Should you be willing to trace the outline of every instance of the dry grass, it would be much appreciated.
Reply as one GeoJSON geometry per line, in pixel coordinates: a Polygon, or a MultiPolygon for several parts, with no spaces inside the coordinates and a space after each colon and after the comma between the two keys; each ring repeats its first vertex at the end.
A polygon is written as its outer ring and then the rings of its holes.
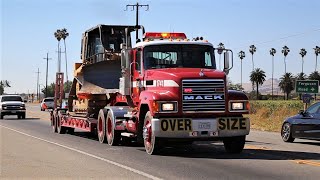
{"type": "Polygon", "coordinates": [[[252,101],[251,104],[251,113],[248,115],[246,115],[250,118],[251,122],[251,128],[253,129],[265,131],[270,131],[279,132],[281,128],[282,122],[288,117],[297,114],[299,110],[303,109],[303,103],[300,101],[252,101]]]}

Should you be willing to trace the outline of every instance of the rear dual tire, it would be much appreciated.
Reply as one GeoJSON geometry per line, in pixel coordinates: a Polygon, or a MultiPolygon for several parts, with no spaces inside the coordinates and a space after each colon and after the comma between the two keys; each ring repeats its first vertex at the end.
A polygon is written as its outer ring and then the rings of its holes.
{"type": "Polygon", "coordinates": [[[115,128],[115,120],[113,114],[111,110],[106,111],[108,110],[101,109],[99,112],[98,118],[97,129],[98,138],[100,143],[107,143],[112,146],[115,146],[119,144],[121,137],[120,132],[116,131],[115,128]]]}
{"type": "Polygon", "coordinates": [[[113,146],[119,145],[120,139],[121,141],[121,136],[120,132],[115,130],[115,120],[113,114],[111,110],[109,110],[107,114],[106,123],[106,129],[107,143],[112,146],[113,146]]]}
{"type": "Polygon", "coordinates": [[[97,131],[98,139],[100,143],[106,143],[107,141],[106,136],[105,117],[107,112],[103,109],[102,108],[99,112],[98,117],[97,127],[97,131]]]}

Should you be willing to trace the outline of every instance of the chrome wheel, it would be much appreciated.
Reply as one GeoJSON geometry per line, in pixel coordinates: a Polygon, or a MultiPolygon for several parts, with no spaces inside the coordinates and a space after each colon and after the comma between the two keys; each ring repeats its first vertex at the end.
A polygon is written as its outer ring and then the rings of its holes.
{"type": "Polygon", "coordinates": [[[294,138],[292,136],[291,127],[289,123],[286,123],[282,126],[281,135],[284,142],[293,142],[294,140],[294,138]]]}

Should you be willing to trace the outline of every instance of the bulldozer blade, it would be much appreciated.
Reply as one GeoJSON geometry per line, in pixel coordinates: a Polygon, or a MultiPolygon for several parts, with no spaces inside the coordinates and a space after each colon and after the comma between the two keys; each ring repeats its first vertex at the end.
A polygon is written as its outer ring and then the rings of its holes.
{"type": "Polygon", "coordinates": [[[83,93],[97,94],[101,94],[114,93],[119,91],[119,79],[121,76],[121,62],[116,60],[109,60],[107,61],[103,61],[96,63],[84,66],[83,69],[83,75],[82,88],[79,90],[83,93]]]}

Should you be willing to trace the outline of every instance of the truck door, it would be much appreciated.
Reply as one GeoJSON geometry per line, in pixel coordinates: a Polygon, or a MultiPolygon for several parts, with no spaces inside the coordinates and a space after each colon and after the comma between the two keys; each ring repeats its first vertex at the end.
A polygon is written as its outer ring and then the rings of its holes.
{"type": "Polygon", "coordinates": [[[143,87],[143,83],[142,66],[142,52],[141,48],[138,48],[134,50],[133,62],[131,63],[132,65],[131,70],[132,68],[132,98],[135,103],[138,103],[139,101],[139,96],[141,92],[143,87]]]}

